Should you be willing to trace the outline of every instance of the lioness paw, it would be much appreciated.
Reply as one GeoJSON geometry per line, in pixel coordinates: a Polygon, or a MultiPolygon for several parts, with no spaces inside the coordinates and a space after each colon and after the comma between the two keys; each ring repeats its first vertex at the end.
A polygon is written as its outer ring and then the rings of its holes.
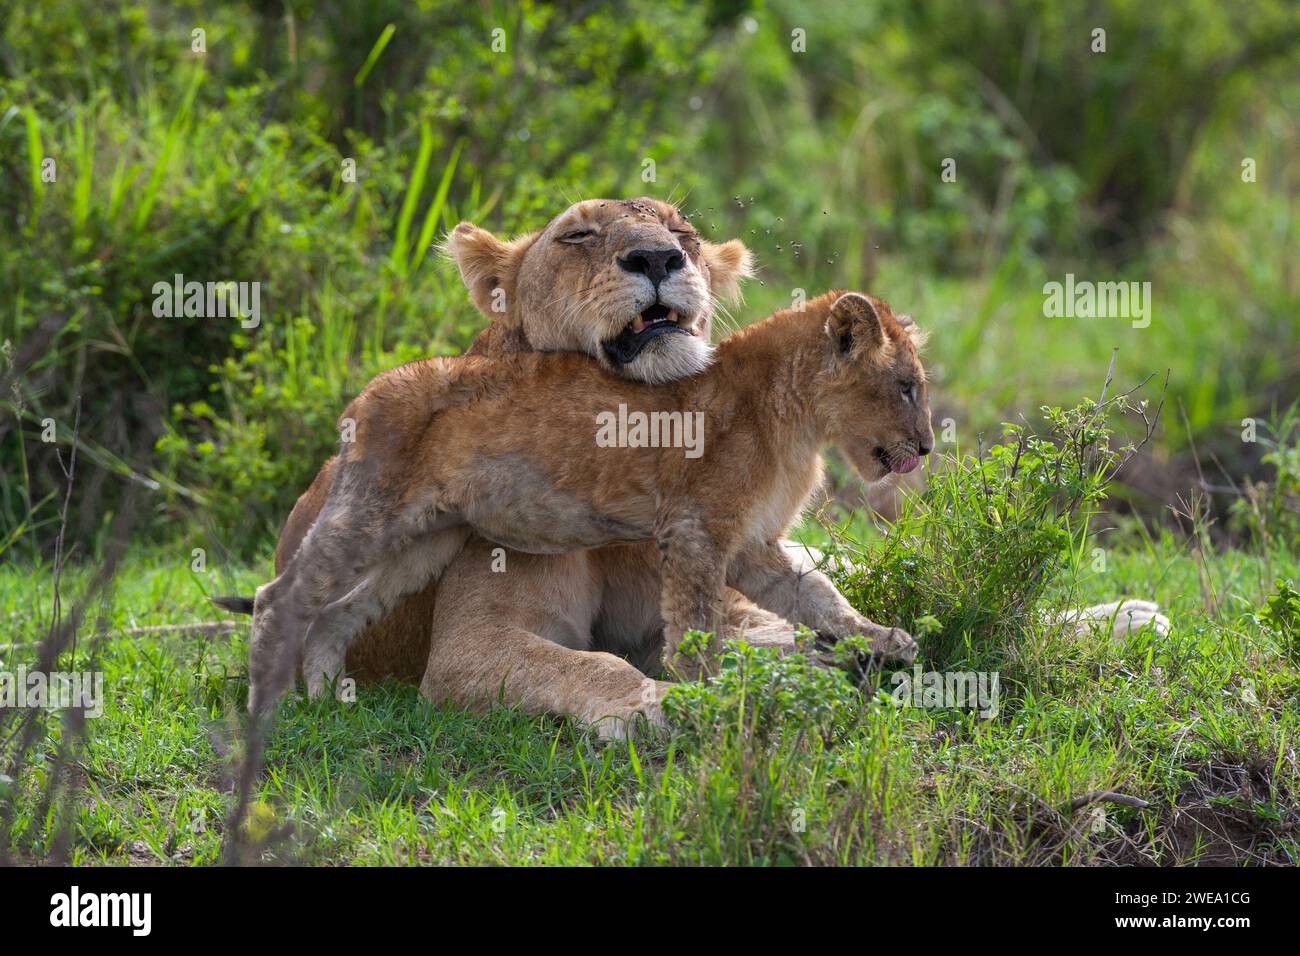
{"type": "Polygon", "coordinates": [[[1114,620],[1112,632],[1114,637],[1119,638],[1149,625],[1160,636],[1168,635],[1171,625],[1169,618],[1159,612],[1159,606],[1153,602],[1141,600],[1125,600],[1085,608],[1082,612],[1084,620],[1080,622],[1081,629],[1089,622],[1114,620]]]}
{"type": "Polygon", "coordinates": [[[1159,612],[1159,607],[1154,601],[1122,599],[1117,601],[1056,613],[1048,616],[1049,621],[1054,619],[1072,626],[1077,636],[1082,637],[1096,630],[1106,631],[1112,639],[1122,639],[1129,634],[1149,626],[1159,636],[1167,635],[1172,625],[1168,617],[1159,612]]]}
{"type": "Polygon", "coordinates": [[[642,704],[631,710],[626,710],[620,714],[608,714],[592,721],[589,725],[601,740],[623,740],[652,738],[670,731],[671,725],[666,716],[660,703],[657,701],[649,704],[642,704]]]}
{"type": "Polygon", "coordinates": [[[603,701],[593,700],[587,705],[586,712],[595,716],[582,721],[604,740],[619,740],[651,738],[671,731],[671,724],[664,712],[662,705],[663,698],[671,683],[647,679],[635,694],[620,699],[603,701]]]}

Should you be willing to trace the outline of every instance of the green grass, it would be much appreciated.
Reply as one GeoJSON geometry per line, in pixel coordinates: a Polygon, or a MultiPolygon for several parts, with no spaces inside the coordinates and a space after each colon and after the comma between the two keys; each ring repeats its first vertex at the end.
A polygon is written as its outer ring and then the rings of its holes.
{"type": "MultiPolygon", "coordinates": [[[[1000,714],[987,721],[957,711],[896,708],[882,695],[860,694],[836,674],[831,694],[795,661],[739,658],[735,668],[748,699],[713,695],[717,730],[633,745],[598,742],[566,720],[530,717],[504,707],[479,715],[424,701],[412,686],[362,686],[355,704],[296,701],[284,706],[270,739],[249,826],[254,837],[283,832],[262,854],[265,860],[339,864],[486,863],[530,864],[983,863],[1297,859],[1297,677],[1275,635],[1256,619],[1274,575],[1300,577],[1297,556],[1227,551],[1203,560],[1172,536],[1146,541],[1131,532],[1109,547],[1106,573],[1080,576],[1073,586],[1083,602],[1124,596],[1157,596],[1176,622],[1168,637],[1141,631],[1120,642],[1071,638],[1050,627],[1032,627],[1014,681],[1003,684],[1000,714]],[[1060,815],[1073,798],[1093,789],[1122,791],[1150,802],[1148,810],[1111,806],[1099,831],[1086,811],[1060,815]],[[780,677],[794,698],[764,697],[779,665],[794,668],[780,677]],[[820,689],[829,714],[811,717],[804,695],[820,689]]],[[[119,575],[103,643],[80,640],[77,667],[102,666],[109,700],[75,763],[82,786],[71,801],[73,863],[211,864],[220,860],[245,689],[246,627],[229,636],[121,636],[123,628],[216,619],[204,593],[250,589],[266,572],[265,566],[190,571],[188,551],[136,553],[119,575]]],[[[16,782],[15,851],[30,861],[47,855],[59,816],[41,813],[41,796],[63,726],[53,719],[28,772],[16,782]]],[[[0,575],[0,612],[16,645],[39,639],[50,596],[46,577],[9,565],[0,575]]],[[[32,654],[20,647],[2,655],[9,670],[32,654]]]]}

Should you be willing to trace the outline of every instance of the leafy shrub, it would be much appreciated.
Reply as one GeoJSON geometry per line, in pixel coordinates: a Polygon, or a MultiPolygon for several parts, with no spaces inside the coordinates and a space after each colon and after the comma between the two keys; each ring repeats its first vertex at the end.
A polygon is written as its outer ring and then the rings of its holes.
{"type": "MultiPolygon", "coordinates": [[[[340,349],[337,364],[329,364],[331,347],[316,345],[315,338],[326,334],[305,317],[297,315],[286,324],[283,343],[268,334],[257,339],[241,357],[229,357],[213,369],[220,372],[218,408],[204,400],[174,405],[166,430],[156,445],[162,467],[187,487],[202,489],[198,525],[218,537],[224,548],[241,554],[256,546],[283,521],[297,496],[305,491],[317,468],[337,449],[336,422],[347,402],[379,371],[423,356],[415,345],[355,355],[356,331],[349,323],[334,344],[340,349]],[[302,361],[294,358],[315,354],[316,360],[302,361]]],[[[191,496],[168,496],[177,513],[194,506],[191,496]]]]}
{"type": "Polygon", "coordinates": [[[1275,592],[1266,599],[1265,607],[1259,616],[1265,625],[1277,633],[1282,640],[1288,656],[1294,666],[1300,667],[1300,594],[1289,580],[1277,579],[1275,586],[1275,592]]]}
{"type": "Polygon", "coordinates": [[[1273,470],[1273,481],[1244,481],[1244,494],[1232,504],[1231,518],[1266,549],[1272,544],[1294,547],[1300,540],[1300,401],[1290,406],[1279,419],[1266,425],[1258,440],[1267,449],[1260,462],[1273,470]]]}
{"type": "Polygon", "coordinates": [[[837,727],[856,706],[859,696],[842,673],[818,666],[810,657],[799,653],[783,655],[772,649],[753,647],[742,642],[730,641],[725,644],[717,676],[705,681],[674,684],[665,701],[665,713],[690,737],[698,741],[714,740],[727,747],[739,739],[761,749],[776,741],[782,733],[817,733],[829,739],[837,727]]]}
{"type": "MultiPolygon", "coordinates": [[[[165,496],[157,513],[173,519],[202,515],[202,524],[250,551],[259,544],[248,532],[278,523],[333,444],[333,422],[346,402],[373,373],[414,356],[464,347],[478,323],[453,270],[426,254],[430,241],[457,213],[435,187],[455,171],[448,156],[423,197],[417,183],[435,159],[432,133],[422,139],[418,163],[359,140],[350,151],[362,173],[354,184],[342,181],[342,153],[304,127],[261,122],[272,94],[248,86],[216,108],[197,109],[211,80],[199,66],[184,70],[185,94],[176,106],[149,97],[130,110],[103,96],[45,120],[34,110],[1,112],[0,144],[15,153],[58,157],[55,183],[0,181],[0,198],[15,207],[24,242],[0,249],[0,284],[19,291],[0,331],[22,349],[50,339],[20,371],[17,410],[29,429],[51,416],[66,441],[77,394],[82,396],[80,439],[106,461],[121,459],[156,481],[165,496]],[[244,330],[236,318],[155,316],[155,285],[180,274],[187,280],[259,283],[261,324],[244,330]],[[412,237],[399,255],[389,239],[399,231],[412,237]]],[[[38,501],[63,481],[52,454],[29,458],[31,496],[38,501]]],[[[112,504],[76,497],[82,528],[112,504]]],[[[7,459],[24,437],[6,429],[0,438],[7,459]]],[[[11,505],[3,517],[12,528],[27,516],[11,505]]]]}
{"type": "Polygon", "coordinates": [[[938,667],[954,666],[960,661],[977,670],[997,670],[1011,661],[1039,616],[1041,599],[1068,556],[1081,549],[1089,534],[1089,518],[1105,495],[1108,479],[1133,446],[1111,449],[1106,415],[1134,406],[1147,415],[1145,403],[1134,405],[1126,395],[1101,404],[1087,400],[1071,409],[1044,408],[1047,434],[1037,437],[1018,425],[1005,425],[1006,441],[974,456],[950,456],[932,475],[924,492],[906,498],[901,512],[882,540],[838,574],[841,589],[864,614],[878,622],[931,632],[921,643],[923,657],[938,667]]]}

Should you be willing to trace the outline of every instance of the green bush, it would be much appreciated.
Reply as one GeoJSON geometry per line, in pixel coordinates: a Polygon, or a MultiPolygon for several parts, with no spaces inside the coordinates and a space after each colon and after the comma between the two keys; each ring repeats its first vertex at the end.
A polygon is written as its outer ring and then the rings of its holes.
{"type": "Polygon", "coordinates": [[[776,742],[783,733],[818,733],[829,740],[835,735],[837,725],[857,709],[858,695],[843,674],[817,666],[812,657],[797,653],[784,655],[770,649],[756,648],[742,642],[727,642],[719,663],[717,676],[705,682],[674,683],[665,701],[665,711],[687,738],[699,741],[719,740],[725,748],[741,740],[760,750],[776,742]]]}
{"type": "Polygon", "coordinates": [[[1300,594],[1290,580],[1278,579],[1275,584],[1275,592],[1267,597],[1264,608],[1260,616],[1263,623],[1277,634],[1282,641],[1287,655],[1293,666],[1300,667],[1300,594]]]}
{"type": "Polygon", "coordinates": [[[1264,434],[1255,436],[1267,450],[1261,458],[1261,463],[1272,470],[1272,480],[1253,481],[1247,478],[1242,495],[1233,504],[1231,511],[1233,520],[1246,529],[1265,550],[1277,545],[1293,549],[1300,541],[1300,403],[1295,403],[1274,421],[1264,426],[1264,434]]]}
{"type": "MultiPolygon", "coordinates": [[[[1115,467],[1131,449],[1110,447],[1107,415],[1130,407],[1130,399],[1122,396],[1101,404],[1087,400],[1071,409],[1045,408],[1046,434],[1035,437],[1024,426],[1006,425],[1006,441],[974,455],[952,455],[936,468],[922,493],[905,496],[902,511],[879,542],[838,571],[839,585],[856,607],[873,620],[927,634],[920,644],[924,660],[937,667],[993,671],[1014,668],[1019,653],[1043,622],[1043,597],[1070,556],[1081,552],[1090,535],[1089,519],[1104,496],[1115,467]]],[[[840,540],[837,550],[843,556],[858,546],[840,540]]]]}

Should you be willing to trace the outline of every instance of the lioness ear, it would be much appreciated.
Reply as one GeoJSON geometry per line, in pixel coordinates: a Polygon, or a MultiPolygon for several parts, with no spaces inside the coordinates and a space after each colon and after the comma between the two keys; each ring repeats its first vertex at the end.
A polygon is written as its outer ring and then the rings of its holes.
{"type": "Polygon", "coordinates": [[[500,317],[506,311],[508,297],[514,294],[514,285],[523,254],[536,238],[535,232],[504,243],[488,231],[467,222],[461,222],[449,234],[443,245],[443,250],[455,260],[473,303],[489,319],[500,317]]]}
{"type": "Polygon", "coordinates": [[[741,241],[734,239],[721,244],[715,244],[705,241],[701,242],[701,253],[710,274],[710,288],[714,295],[725,301],[734,301],[740,297],[740,281],[754,274],[752,254],[741,241]]]}
{"type": "Polygon", "coordinates": [[[874,306],[868,298],[858,293],[850,292],[842,295],[833,303],[826,325],[827,334],[839,352],[846,355],[855,350],[866,348],[874,350],[884,343],[885,335],[881,319],[874,306]]]}

